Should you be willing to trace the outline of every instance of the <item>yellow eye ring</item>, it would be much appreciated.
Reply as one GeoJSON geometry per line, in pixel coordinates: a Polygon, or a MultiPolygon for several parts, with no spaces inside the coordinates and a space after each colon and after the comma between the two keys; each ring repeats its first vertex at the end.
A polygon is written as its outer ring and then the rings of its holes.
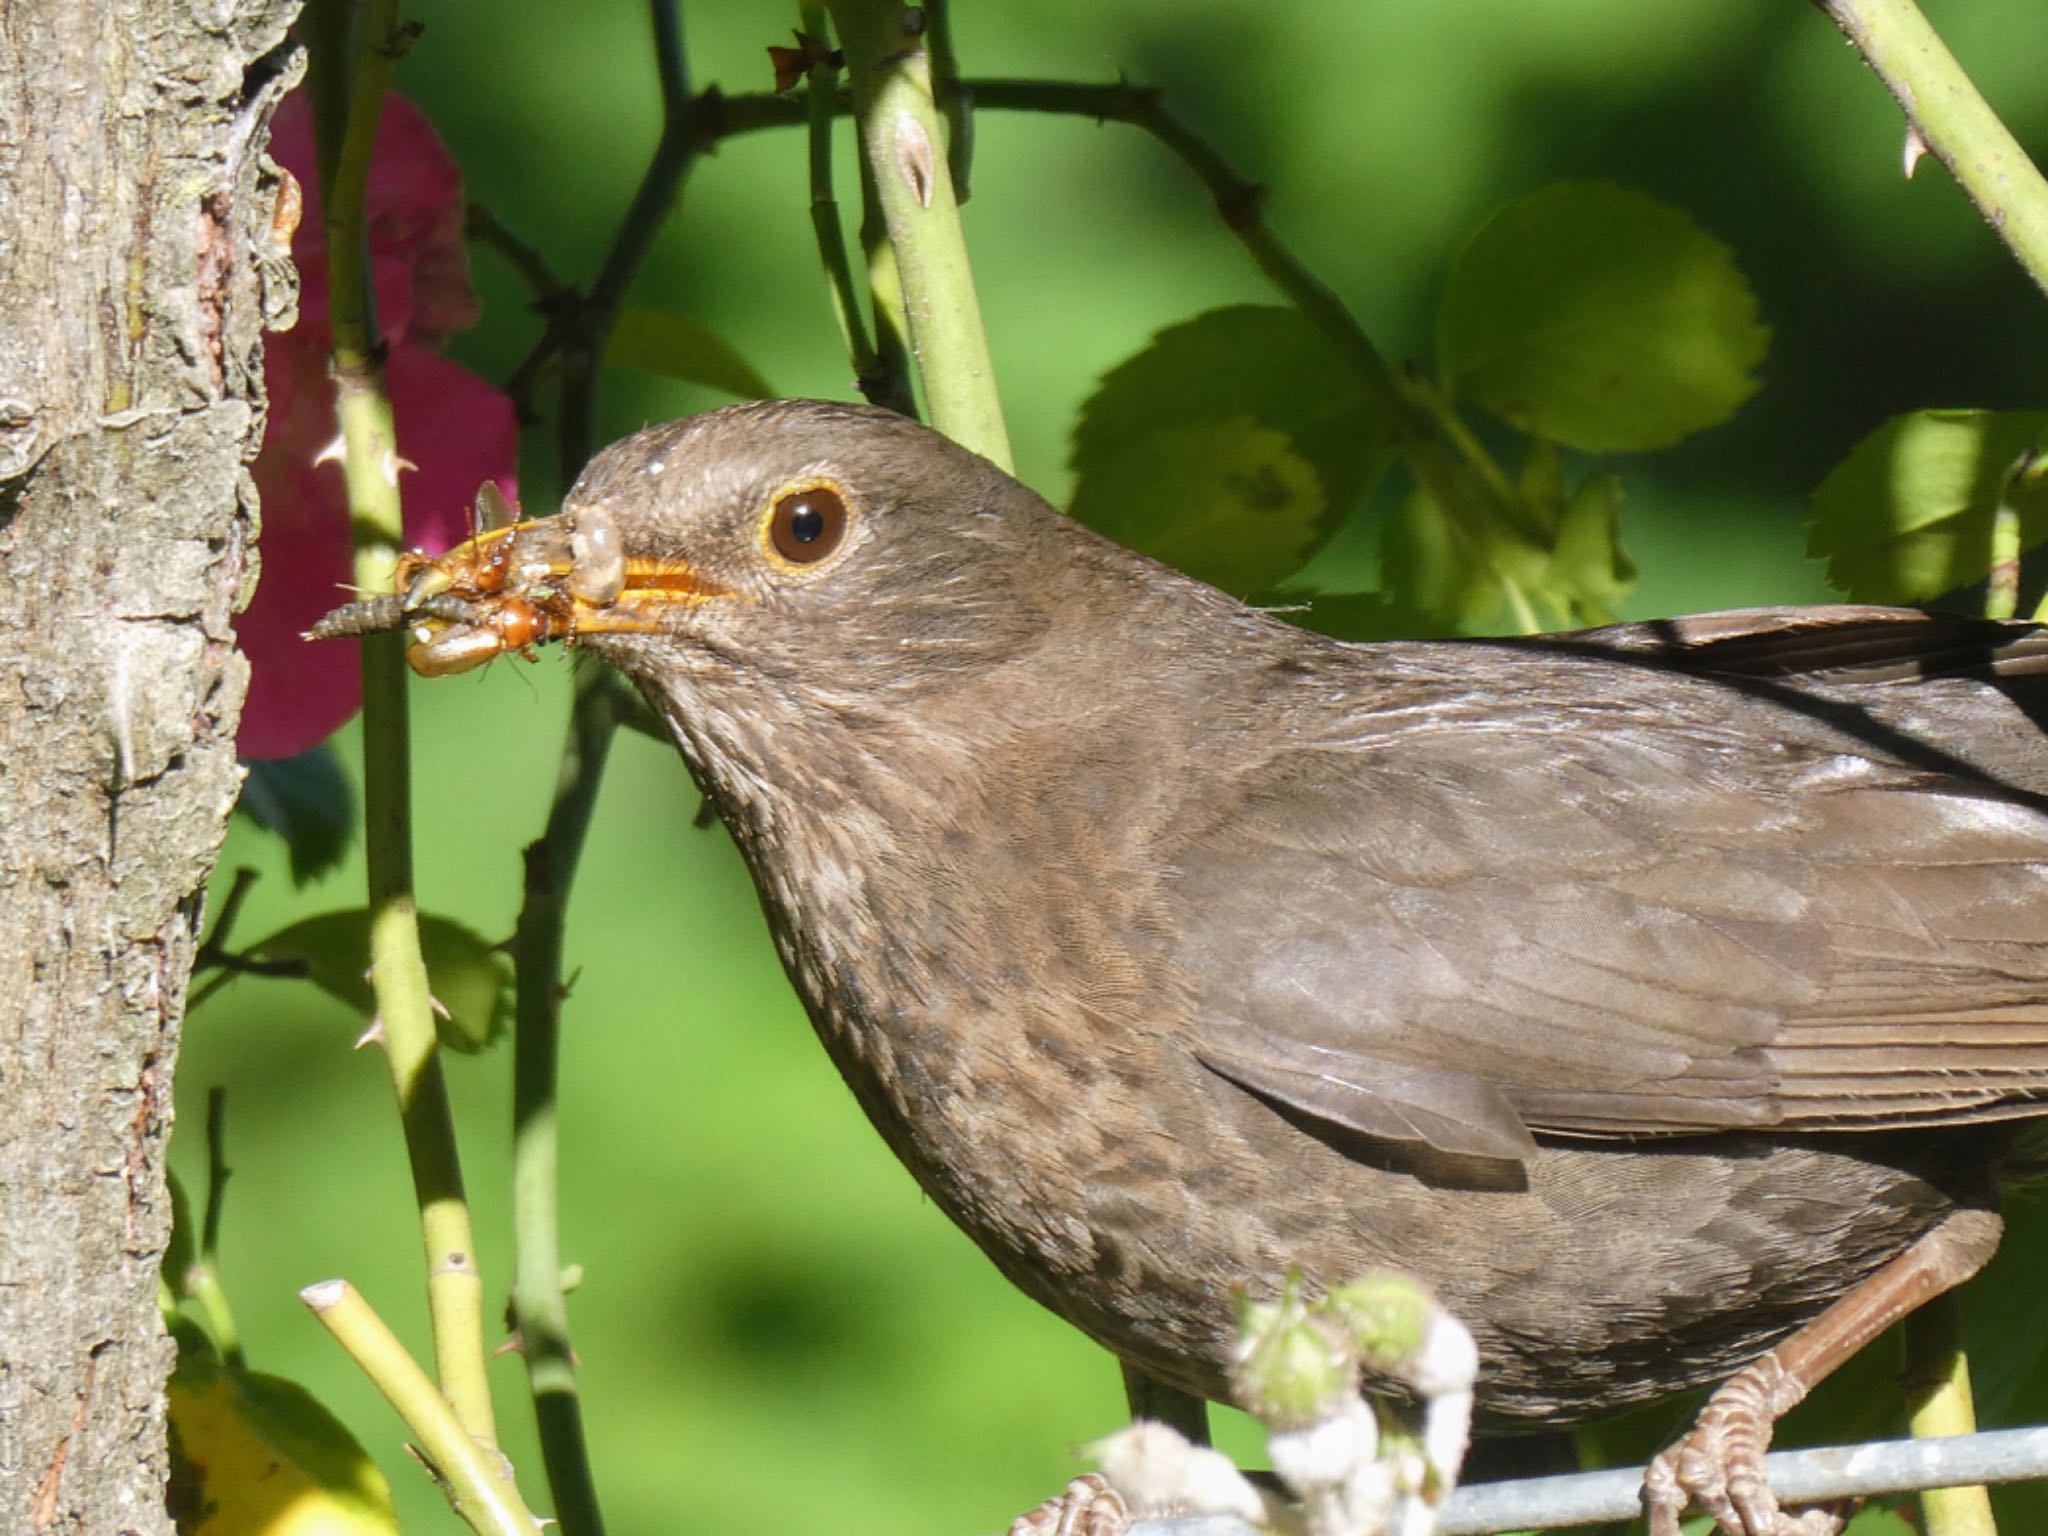
{"type": "Polygon", "coordinates": [[[775,563],[786,567],[801,568],[821,564],[843,546],[853,518],[845,497],[836,485],[822,481],[788,486],[776,495],[762,523],[761,542],[764,550],[775,563]]]}

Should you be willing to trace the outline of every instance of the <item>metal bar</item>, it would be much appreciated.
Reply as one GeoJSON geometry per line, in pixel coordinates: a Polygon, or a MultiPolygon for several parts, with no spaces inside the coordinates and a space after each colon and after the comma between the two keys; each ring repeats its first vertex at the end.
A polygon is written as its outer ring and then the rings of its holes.
{"type": "MultiPolygon", "coordinates": [[[[2048,1426],[1934,1439],[1892,1441],[1771,1453],[1765,1461],[1771,1487],[1782,1502],[1791,1507],[1847,1498],[1980,1483],[1993,1484],[2048,1477],[2048,1426]]],[[[1640,1513],[1641,1470],[1632,1468],[1459,1487],[1439,1520],[1439,1536],[1485,1536],[1489,1533],[1545,1529],[1633,1518],[1640,1513]]],[[[1232,1517],[1201,1516],[1139,1521],[1130,1536],[1255,1536],[1250,1527],[1232,1517]]]]}

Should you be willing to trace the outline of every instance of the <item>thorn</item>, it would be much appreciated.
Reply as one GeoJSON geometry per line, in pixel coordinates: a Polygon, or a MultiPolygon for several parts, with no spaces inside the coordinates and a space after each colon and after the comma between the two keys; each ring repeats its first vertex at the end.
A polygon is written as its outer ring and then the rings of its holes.
{"type": "Polygon", "coordinates": [[[930,138],[921,122],[907,112],[899,114],[895,125],[894,148],[898,169],[917,197],[922,208],[931,207],[935,177],[935,162],[930,138]]]}
{"type": "Polygon", "coordinates": [[[507,1336],[492,1352],[494,1358],[510,1355],[523,1355],[525,1351],[523,1336],[516,1331],[507,1336]]]}
{"type": "Polygon", "coordinates": [[[338,434],[316,453],[312,462],[316,465],[332,462],[341,463],[345,461],[346,447],[344,438],[338,434]]]}
{"type": "Polygon", "coordinates": [[[369,1026],[355,1040],[352,1049],[359,1050],[371,1045],[381,1045],[384,1041],[384,1030],[381,1015],[374,1018],[369,1026]]]}
{"type": "Polygon", "coordinates": [[[436,997],[430,993],[428,999],[432,1012],[443,1020],[452,1020],[452,1015],[446,1006],[436,997]]]}
{"type": "Polygon", "coordinates": [[[1908,121],[1902,152],[1902,169],[1904,177],[1910,180],[1913,176],[1918,163],[1930,150],[1915,123],[1908,121]]]}

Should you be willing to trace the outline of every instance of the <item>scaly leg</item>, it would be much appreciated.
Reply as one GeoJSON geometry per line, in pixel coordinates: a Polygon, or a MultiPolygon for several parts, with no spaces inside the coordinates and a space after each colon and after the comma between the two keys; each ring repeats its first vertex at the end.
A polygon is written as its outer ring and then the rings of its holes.
{"type": "Polygon", "coordinates": [[[1909,1248],[1829,1306],[1820,1316],[1728,1380],[1713,1393],[1690,1434],[1650,1462],[1643,1490],[1650,1536],[1679,1536],[1679,1517],[1690,1500],[1714,1517],[1725,1536],[1830,1536],[1840,1529],[1840,1516],[1820,1509],[1793,1516],[1782,1513],[1765,1480],[1763,1462],[1775,1421],[1805,1397],[1813,1386],[1893,1323],[1973,1275],[1994,1252],[2003,1226],[1994,1212],[1969,1210],[1953,1213],[1909,1248]]]}

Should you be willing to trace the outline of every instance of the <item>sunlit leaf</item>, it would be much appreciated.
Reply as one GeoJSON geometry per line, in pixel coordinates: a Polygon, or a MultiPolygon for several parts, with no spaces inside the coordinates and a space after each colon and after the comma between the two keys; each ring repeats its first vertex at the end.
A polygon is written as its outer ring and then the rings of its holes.
{"type": "Polygon", "coordinates": [[[607,365],[629,367],[726,392],[743,399],[769,398],[776,392],[734,347],[710,328],[682,314],[667,310],[628,309],[620,313],[605,351],[607,365]]]}
{"type": "MultiPolygon", "coordinates": [[[[1894,417],[1858,444],[1815,491],[1807,552],[1826,561],[1829,582],[1853,599],[1877,603],[1923,603],[1987,577],[1994,519],[2008,474],[2048,428],[2048,413],[1930,410],[1894,417]]],[[[2048,490],[2037,483],[2022,488],[2015,501],[2022,549],[2048,540],[2048,490]]]]}
{"type": "Polygon", "coordinates": [[[1580,485],[1565,507],[1547,567],[1535,584],[1538,599],[1553,607],[1568,625],[1592,625],[1613,622],[1616,609],[1633,585],[1638,569],[1619,541],[1619,514],[1623,498],[1622,480],[1611,474],[1595,474],[1580,485]]]}
{"type": "Polygon", "coordinates": [[[1110,372],[1087,403],[1074,433],[1072,460],[1077,476],[1071,512],[1090,525],[1231,591],[1247,593],[1271,586],[1292,572],[1371,486],[1386,462],[1383,429],[1367,408],[1364,393],[1329,341],[1292,309],[1239,306],[1217,310],[1162,332],[1143,350],[1110,372]],[[1177,534],[1171,525],[1184,517],[1197,526],[1177,534]],[[1227,477],[1231,483],[1210,487],[1204,477],[1227,477]]]}
{"type": "Polygon", "coordinates": [[[246,761],[247,773],[236,808],[256,824],[281,836],[286,843],[293,882],[302,885],[334,868],[346,850],[354,825],[354,801],[352,788],[330,744],[324,742],[292,757],[246,761]]]}
{"type": "Polygon", "coordinates": [[[1561,474],[1552,489],[1549,466],[1540,464],[1524,477],[1524,498],[1489,515],[1485,499],[1474,497],[1460,522],[1420,488],[1403,501],[1382,530],[1382,576],[1390,606],[1385,619],[1405,634],[1424,635],[1541,627],[1566,628],[1608,622],[1635,579],[1636,567],[1619,542],[1620,479],[1605,473],[1589,477],[1558,506],[1550,497],[1563,494],[1561,474]]]}
{"type": "Polygon", "coordinates": [[[1269,587],[1299,567],[1315,539],[1325,505],[1321,482],[1312,467],[1292,450],[1290,439],[1243,416],[1223,421],[1148,433],[1130,443],[1122,453],[1107,457],[1076,497],[1073,514],[1105,534],[1210,583],[1241,593],[1269,587]]]}
{"type": "MultiPolygon", "coordinates": [[[[492,1042],[510,1017],[509,967],[502,953],[472,930],[449,918],[423,913],[419,920],[423,956],[433,994],[448,1014],[436,1020],[442,1044],[471,1053],[492,1042]]],[[[374,998],[366,974],[369,964],[369,920],[365,910],[327,912],[295,923],[251,947],[251,956],[270,961],[297,959],[306,964],[310,980],[368,1018],[374,1013],[374,998]]]]}
{"type": "Polygon", "coordinates": [[[168,1389],[171,1460],[168,1502],[180,1536],[396,1536],[399,1527],[386,1478],[345,1427],[301,1386],[283,1378],[232,1369],[203,1355],[182,1354],[168,1389]]]}
{"type": "Polygon", "coordinates": [[[1434,498],[1418,487],[1390,514],[1382,530],[1382,581],[1394,608],[1407,621],[1408,632],[1417,636],[1447,635],[1469,629],[1495,628],[1506,603],[1504,588],[1488,562],[1486,550],[1454,524],[1434,498]]]}
{"type": "Polygon", "coordinates": [[[1684,212],[1610,183],[1563,183],[1539,190],[1501,209],[1469,242],[1450,272],[1439,316],[1439,363],[1446,386],[1525,430],[1577,449],[1598,453],[1658,448],[1725,419],[1758,387],[1752,371],[1764,355],[1770,332],[1757,320],[1757,300],[1726,246],[1699,229],[1684,212]]]}

